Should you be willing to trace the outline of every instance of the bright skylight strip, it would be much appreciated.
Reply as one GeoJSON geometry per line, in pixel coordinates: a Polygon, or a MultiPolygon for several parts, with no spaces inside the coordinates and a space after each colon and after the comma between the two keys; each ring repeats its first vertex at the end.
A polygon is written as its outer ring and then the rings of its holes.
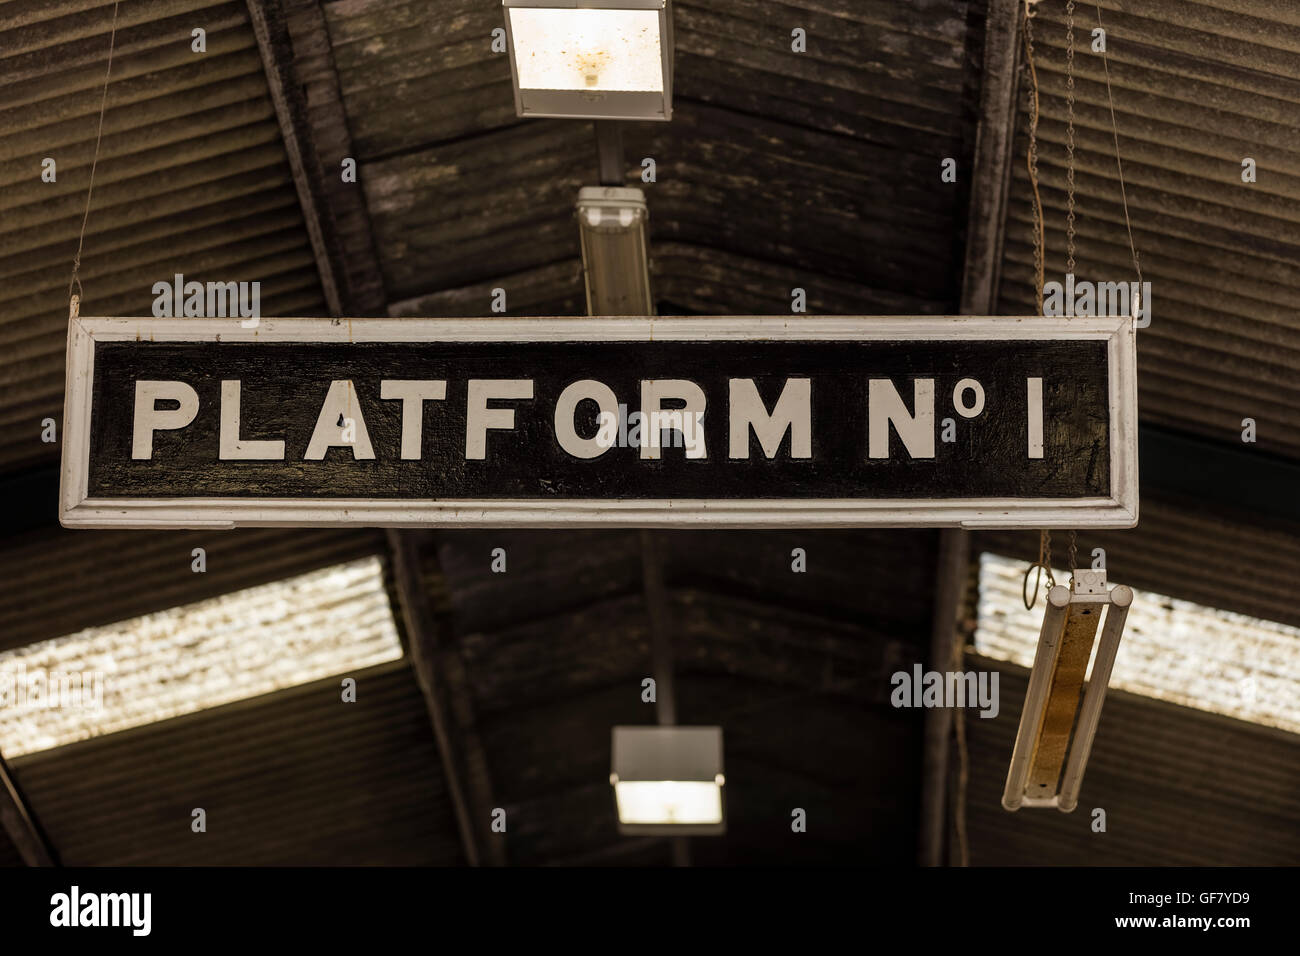
{"type": "Polygon", "coordinates": [[[106,626],[99,626],[0,654],[0,753],[14,757],[228,703],[401,658],[402,653],[378,558],[371,557],[106,626]]]}
{"type": "MultiPolygon", "coordinates": [[[[1110,683],[1112,687],[1219,714],[1300,733],[1300,628],[1135,589],[1110,683]]],[[[1043,615],[1042,595],[1034,611],[1025,611],[1021,594],[1025,563],[988,553],[980,555],[978,619],[974,645],[980,654],[1031,668],[1043,615]]],[[[1068,572],[1055,570],[1058,582],[1068,582],[1068,572]]]]}

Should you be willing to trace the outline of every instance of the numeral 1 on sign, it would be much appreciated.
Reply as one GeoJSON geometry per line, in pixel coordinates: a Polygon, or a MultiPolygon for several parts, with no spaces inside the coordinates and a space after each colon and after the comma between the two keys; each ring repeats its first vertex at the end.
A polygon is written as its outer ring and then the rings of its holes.
{"type": "Polygon", "coordinates": [[[1027,455],[1031,459],[1040,459],[1044,458],[1043,443],[1043,422],[1042,377],[1032,377],[1027,379],[1028,421],[1027,455]]]}

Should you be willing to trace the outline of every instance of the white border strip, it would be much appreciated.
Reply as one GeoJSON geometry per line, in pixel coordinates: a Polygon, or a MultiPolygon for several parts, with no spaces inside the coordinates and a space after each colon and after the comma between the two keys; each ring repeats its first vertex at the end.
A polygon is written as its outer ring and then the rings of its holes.
{"type": "Polygon", "coordinates": [[[747,528],[807,527],[1132,528],[1138,519],[1136,338],[1131,318],[957,317],[769,317],[442,319],[263,319],[256,329],[244,329],[236,319],[81,318],[69,320],[60,521],[69,528],[231,528],[240,526],[505,527],[652,527],[747,528]],[[463,500],[177,498],[159,499],[94,499],[87,497],[94,345],[96,341],[373,343],[377,342],[746,341],[973,341],[1002,339],[1028,341],[1106,339],[1110,409],[1111,497],[1070,499],[685,499],[463,500]]]}

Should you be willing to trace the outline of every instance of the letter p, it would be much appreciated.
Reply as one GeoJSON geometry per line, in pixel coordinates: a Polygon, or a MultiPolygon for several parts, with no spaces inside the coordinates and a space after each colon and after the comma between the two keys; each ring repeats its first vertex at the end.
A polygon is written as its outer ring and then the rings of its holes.
{"type": "Polygon", "coordinates": [[[136,382],[133,430],[132,459],[149,461],[152,457],[152,441],[154,431],[161,429],[180,429],[190,424],[196,416],[199,408],[199,400],[196,391],[188,384],[176,381],[151,381],[141,380],[136,382]],[[158,409],[156,403],[160,400],[176,401],[179,407],[172,409],[158,409]]]}

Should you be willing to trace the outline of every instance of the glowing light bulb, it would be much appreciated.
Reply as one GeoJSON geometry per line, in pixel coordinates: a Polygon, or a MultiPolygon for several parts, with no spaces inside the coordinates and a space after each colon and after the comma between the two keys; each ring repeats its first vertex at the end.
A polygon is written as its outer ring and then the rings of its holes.
{"type": "Polygon", "coordinates": [[[598,86],[601,71],[609,64],[611,58],[608,52],[598,49],[585,49],[577,51],[574,58],[577,69],[583,77],[586,87],[593,88],[598,86]]]}
{"type": "Polygon", "coordinates": [[[657,11],[649,10],[510,8],[509,12],[520,88],[535,90],[634,91],[663,92],[663,72],[657,11]]]}

